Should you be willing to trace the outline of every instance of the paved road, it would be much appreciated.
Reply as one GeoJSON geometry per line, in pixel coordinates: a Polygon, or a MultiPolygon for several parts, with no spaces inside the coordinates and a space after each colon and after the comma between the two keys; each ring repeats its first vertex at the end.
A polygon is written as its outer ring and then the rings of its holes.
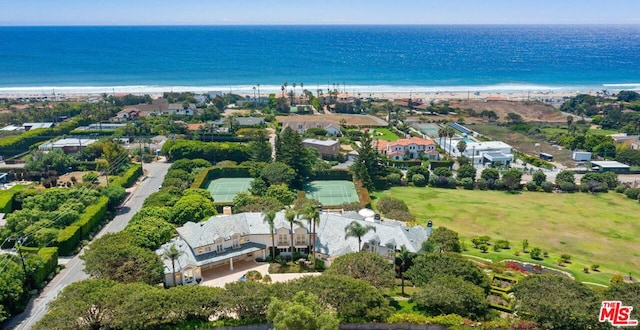
{"type": "MultiPolygon", "coordinates": [[[[69,260],[66,265],[65,269],[60,272],[45,288],[37,298],[31,300],[25,311],[9,320],[4,326],[9,329],[29,329],[47,313],[47,304],[54,299],[63,288],[72,283],[84,280],[90,277],[84,271],[84,263],[79,257],[83,252],[82,250],[80,253],[69,260]]],[[[149,195],[158,190],[171,164],[163,162],[155,162],[157,163],[144,164],[144,170],[147,176],[140,184],[136,186],[118,215],[101,230],[95,237],[100,237],[107,233],[117,232],[123,230],[132,217],[140,210],[144,201],[149,195]]]]}

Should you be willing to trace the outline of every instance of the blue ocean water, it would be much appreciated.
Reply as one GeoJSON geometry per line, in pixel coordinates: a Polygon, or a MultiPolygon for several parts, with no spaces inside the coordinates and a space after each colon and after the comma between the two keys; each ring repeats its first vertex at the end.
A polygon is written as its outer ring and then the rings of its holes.
{"type": "Polygon", "coordinates": [[[301,84],[311,90],[333,88],[336,83],[347,90],[427,90],[450,89],[467,90],[498,89],[615,88],[640,88],[640,26],[585,26],[551,25],[541,26],[485,25],[453,26],[160,26],[138,27],[0,27],[0,90],[26,89],[134,87],[139,88],[249,89],[260,83],[264,90],[278,90],[284,82],[301,84]]]}

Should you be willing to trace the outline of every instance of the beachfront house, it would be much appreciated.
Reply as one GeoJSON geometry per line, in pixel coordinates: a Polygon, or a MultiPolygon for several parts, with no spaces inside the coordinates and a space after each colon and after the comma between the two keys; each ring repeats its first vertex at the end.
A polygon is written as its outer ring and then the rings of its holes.
{"type": "Polygon", "coordinates": [[[395,160],[418,159],[425,157],[429,159],[438,159],[438,154],[436,150],[436,145],[434,141],[427,139],[415,137],[407,139],[399,139],[395,141],[389,141],[377,139],[378,140],[373,141],[374,148],[381,154],[383,154],[390,158],[395,160]]]}
{"type": "MultiPolygon", "coordinates": [[[[492,141],[478,142],[466,141],[466,149],[462,154],[472,160],[473,165],[487,164],[500,165],[508,165],[513,161],[514,157],[512,153],[512,147],[509,145],[501,141],[492,141]]],[[[452,145],[456,145],[457,141],[455,139],[452,145]]]]}
{"type": "Polygon", "coordinates": [[[50,141],[42,144],[38,146],[38,150],[43,151],[47,151],[60,150],[67,154],[80,154],[83,149],[97,141],[96,139],[72,138],[66,138],[55,141],[50,141]]]}
{"type": "Polygon", "coordinates": [[[341,128],[339,123],[329,120],[322,120],[307,120],[295,121],[297,120],[286,121],[282,123],[282,130],[288,127],[296,131],[300,134],[305,134],[308,129],[313,128],[321,128],[327,131],[327,135],[336,136],[341,136],[341,128]]]}
{"type": "MultiPolygon", "coordinates": [[[[214,216],[206,221],[197,223],[189,222],[177,229],[178,237],[162,246],[155,252],[160,255],[173,244],[182,252],[174,262],[164,258],[165,285],[171,286],[174,282],[179,285],[193,285],[201,282],[206,274],[215,275],[217,270],[233,270],[236,264],[257,259],[265,259],[269,256],[272,245],[271,232],[269,225],[263,221],[263,213],[248,212],[230,215],[214,216]]],[[[274,246],[276,253],[282,256],[292,256],[291,244],[295,251],[306,255],[311,249],[311,240],[315,240],[315,256],[324,260],[327,265],[336,257],[349,253],[358,251],[362,248],[387,256],[391,262],[396,251],[405,246],[410,252],[417,252],[429,236],[431,227],[416,226],[408,227],[402,223],[391,220],[367,221],[365,217],[356,212],[333,213],[329,212],[321,212],[315,236],[308,231],[308,221],[301,225],[294,225],[292,233],[290,223],[284,218],[284,211],[279,211],[274,220],[274,246]],[[346,238],[344,228],[353,221],[357,221],[364,225],[371,225],[376,228],[376,232],[368,232],[362,239],[362,247],[358,245],[358,239],[346,238]]]]}
{"type": "Polygon", "coordinates": [[[321,158],[327,158],[332,159],[339,154],[340,150],[340,142],[337,140],[325,140],[313,139],[309,138],[302,141],[304,147],[311,148],[317,150],[321,158]]]}
{"type": "Polygon", "coordinates": [[[169,105],[167,111],[168,115],[182,115],[191,116],[195,114],[196,114],[197,109],[195,104],[191,104],[173,103],[169,105]]]}

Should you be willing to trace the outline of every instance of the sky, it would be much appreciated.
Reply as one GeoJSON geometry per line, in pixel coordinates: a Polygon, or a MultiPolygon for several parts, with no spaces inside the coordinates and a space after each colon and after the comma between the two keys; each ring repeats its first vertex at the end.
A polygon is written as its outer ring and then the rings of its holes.
{"type": "Polygon", "coordinates": [[[251,0],[47,0],[3,0],[0,9],[0,26],[58,25],[281,25],[354,24],[640,24],[640,0],[331,0],[313,1],[303,0],[293,1],[251,0]]]}

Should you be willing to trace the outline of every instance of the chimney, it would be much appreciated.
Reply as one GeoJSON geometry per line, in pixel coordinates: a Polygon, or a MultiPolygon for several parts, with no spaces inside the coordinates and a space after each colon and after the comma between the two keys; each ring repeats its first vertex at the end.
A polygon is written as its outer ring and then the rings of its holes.
{"type": "Polygon", "coordinates": [[[228,216],[232,215],[232,210],[231,206],[224,206],[223,209],[223,215],[228,216]]]}

